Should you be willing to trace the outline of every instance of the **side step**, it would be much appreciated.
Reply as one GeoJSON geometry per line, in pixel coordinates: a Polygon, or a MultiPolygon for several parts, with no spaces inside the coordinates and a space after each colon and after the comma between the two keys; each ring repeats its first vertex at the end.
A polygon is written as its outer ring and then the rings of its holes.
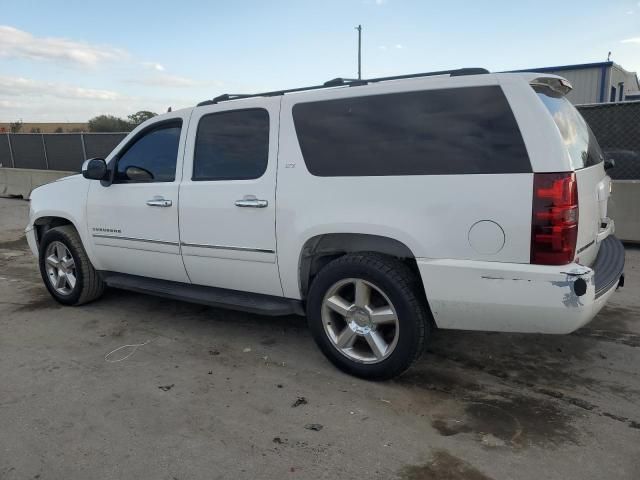
{"type": "Polygon", "coordinates": [[[196,285],[112,272],[100,271],[100,275],[108,286],[167,298],[246,312],[272,316],[277,316],[294,314],[305,315],[303,306],[301,301],[297,300],[260,294],[196,285]]]}

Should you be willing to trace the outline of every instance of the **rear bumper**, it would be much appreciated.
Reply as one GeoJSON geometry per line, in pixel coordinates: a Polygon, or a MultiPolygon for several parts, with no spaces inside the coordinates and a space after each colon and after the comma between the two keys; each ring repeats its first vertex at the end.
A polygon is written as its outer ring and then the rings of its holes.
{"type": "Polygon", "coordinates": [[[440,328],[491,331],[564,334],[571,332],[590,322],[606,303],[619,284],[624,264],[624,250],[619,240],[612,236],[602,242],[597,259],[592,268],[576,264],[560,266],[548,266],[460,260],[417,259],[427,298],[436,323],[440,328]]]}

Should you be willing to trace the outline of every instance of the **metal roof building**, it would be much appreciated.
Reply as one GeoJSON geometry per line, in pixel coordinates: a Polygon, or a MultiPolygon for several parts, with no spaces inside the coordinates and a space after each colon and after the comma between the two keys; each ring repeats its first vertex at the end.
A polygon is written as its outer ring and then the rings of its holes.
{"type": "Polygon", "coordinates": [[[628,100],[640,100],[640,84],[636,73],[627,71],[619,65],[611,61],[603,62],[549,67],[525,69],[517,71],[548,73],[558,75],[567,79],[572,84],[573,90],[566,96],[573,104],[587,104],[617,102],[628,100]]]}

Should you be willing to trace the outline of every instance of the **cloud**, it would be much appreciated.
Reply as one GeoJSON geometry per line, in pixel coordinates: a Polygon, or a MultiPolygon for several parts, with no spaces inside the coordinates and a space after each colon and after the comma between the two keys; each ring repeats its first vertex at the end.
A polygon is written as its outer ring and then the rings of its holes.
{"type": "Polygon", "coordinates": [[[211,87],[220,88],[224,86],[223,82],[215,81],[204,81],[196,80],[186,77],[164,73],[161,72],[156,74],[144,76],[137,78],[132,78],[125,80],[126,83],[151,87],[185,88],[202,87],[211,87]]]}
{"type": "Polygon", "coordinates": [[[113,101],[124,97],[122,95],[114,91],[86,88],[62,84],[47,82],[42,82],[30,79],[19,77],[0,76],[0,95],[12,97],[21,96],[37,96],[54,97],[67,99],[102,100],[113,101]]]}
{"type": "Polygon", "coordinates": [[[385,45],[381,45],[377,47],[380,48],[378,49],[385,51],[387,50],[387,46],[385,45]]]}
{"type": "Polygon", "coordinates": [[[395,47],[397,49],[401,49],[405,47],[401,44],[396,44],[395,47]]]}
{"type": "Polygon", "coordinates": [[[636,44],[640,44],[640,37],[634,37],[626,39],[625,39],[620,42],[622,43],[627,43],[636,44]]]}
{"type": "Polygon", "coordinates": [[[388,2],[386,1],[388,0],[375,0],[375,4],[378,5],[382,5],[388,2]]]}
{"type": "Polygon", "coordinates": [[[75,41],[63,38],[51,37],[37,37],[32,34],[10,26],[0,25],[0,57],[15,58],[24,58],[33,60],[62,62],[77,66],[88,67],[94,67],[101,63],[106,62],[120,61],[128,58],[129,54],[123,50],[107,46],[92,45],[88,43],[75,41]]]}
{"type": "Polygon", "coordinates": [[[165,68],[162,64],[154,62],[142,62],[142,66],[146,67],[146,68],[161,72],[165,71],[165,68]]]}

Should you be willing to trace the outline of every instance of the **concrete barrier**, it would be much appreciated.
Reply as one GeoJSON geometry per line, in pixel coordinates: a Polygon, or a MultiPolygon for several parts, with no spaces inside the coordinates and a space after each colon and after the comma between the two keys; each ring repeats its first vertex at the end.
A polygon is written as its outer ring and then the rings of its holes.
{"type": "Polygon", "coordinates": [[[75,172],[48,170],[27,169],[13,168],[0,168],[0,196],[21,196],[25,199],[29,198],[32,191],[39,186],[52,182],[60,178],[75,174],[75,172]]]}
{"type": "Polygon", "coordinates": [[[608,204],[608,216],[615,221],[616,232],[615,235],[622,240],[628,242],[640,243],[640,180],[613,180],[612,194],[608,204]]]}

